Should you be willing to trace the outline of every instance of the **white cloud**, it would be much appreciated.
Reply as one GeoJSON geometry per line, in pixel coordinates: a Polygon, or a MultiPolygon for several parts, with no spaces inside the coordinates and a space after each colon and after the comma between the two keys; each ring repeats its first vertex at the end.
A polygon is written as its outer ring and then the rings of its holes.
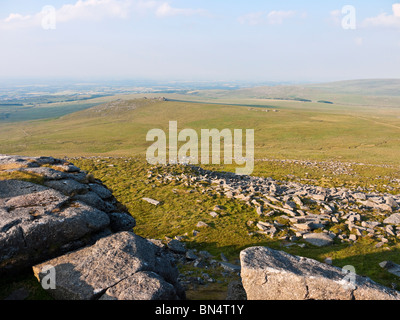
{"type": "Polygon", "coordinates": [[[201,15],[206,14],[206,11],[202,9],[179,8],[174,8],[167,2],[163,3],[157,7],[156,14],[159,17],[173,16],[180,15],[188,16],[197,15],[201,15]]]}
{"type": "Polygon", "coordinates": [[[244,24],[252,25],[256,25],[261,24],[265,22],[265,12],[257,12],[255,13],[250,13],[242,16],[238,18],[239,23],[244,24]]]}
{"type": "Polygon", "coordinates": [[[120,0],[79,0],[74,4],[69,4],[63,5],[60,9],[56,11],[57,21],[60,22],[65,22],[75,20],[89,20],[96,21],[101,20],[105,18],[127,18],[127,10],[130,5],[130,1],[126,0],[118,1],[120,0]]]}
{"type": "Polygon", "coordinates": [[[21,14],[15,13],[10,14],[7,18],[0,20],[0,29],[16,29],[41,26],[43,19],[49,14],[54,14],[57,22],[67,22],[75,20],[85,20],[98,21],[107,18],[127,18],[127,11],[132,0],[79,0],[74,4],[67,4],[58,9],[50,6],[45,6],[42,11],[31,15],[22,16],[21,14]],[[53,12],[48,11],[48,7],[53,8],[53,12]]]}
{"type": "MultiPolygon", "coordinates": [[[[207,15],[206,11],[202,9],[180,8],[172,7],[169,2],[153,0],[78,0],[73,4],[66,4],[59,8],[54,10],[57,24],[76,20],[91,21],[99,21],[112,18],[123,19],[128,18],[131,12],[145,14],[149,12],[157,17],[168,17],[181,15],[185,16],[200,15],[207,15]]],[[[6,19],[0,19],[0,29],[14,29],[32,27],[39,27],[46,13],[44,12],[39,12],[35,14],[23,16],[18,13],[11,13],[6,19]]]]}
{"type": "Polygon", "coordinates": [[[392,14],[383,13],[378,15],[378,16],[365,19],[363,23],[363,26],[381,27],[399,27],[400,29],[400,3],[396,3],[392,5],[392,14]]]}
{"type": "Polygon", "coordinates": [[[268,23],[273,24],[282,24],[284,19],[290,18],[294,16],[296,12],[292,11],[272,11],[268,13],[267,17],[268,23]]]}
{"type": "Polygon", "coordinates": [[[17,14],[11,13],[4,21],[8,23],[16,21],[22,21],[30,19],[31,17],[30,15],[22,16],[21,14],[17,14]]]}
{"type": "MultiPolygon", "coordinates": [[[[292,18],[298,14],[294,11],[272,11],[268,12],[259,12],[249,13],[238,18],[239,23],[244,24],[252,25],[267,24],[282,24],[286,18],[287,19],[292,18]]],[[[300,17],[305,18],[307,15],[303,13],[300,17]]]]}

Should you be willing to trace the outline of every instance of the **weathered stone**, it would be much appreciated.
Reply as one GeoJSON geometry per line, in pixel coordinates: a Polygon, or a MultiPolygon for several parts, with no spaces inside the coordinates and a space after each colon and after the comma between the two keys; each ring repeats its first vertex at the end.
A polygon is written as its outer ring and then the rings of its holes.
{"type": "Polygon", "coordinates": [[[311,231],[312,229],[312,224],[310,223],[296,223],[298,224],[293,224],[293,227],[298,230],[303,231],[311,231]]]}
{"type": "Polygon", "coordinates": [[[156,206],[160,205],[160,201],[155,200],[150,198],[143,198],[141,199],[147,202],[156,206]]]}
{"type": "Polygon", "coordinates": [[[89,184],[90,189],[95,193],[101,198],[104,200],[112,197],[112,192],[104,186],[94,183],[90,183],[92,184],[89,184]]]}
{"type": "Polygon", "coordinates": [[[390,207],[394,209],[398,208],[398,204],[392,196],[389,196],[385,198],[385,203],[390,206],[390,207]]]}
{"type": "Polygon", "coordinates": [[[239,272],[241,268],[240,266],[236,265],[226,262],[219,262],[219,263],[223,269],[227,270],[225,271],[234,272],[239,272]]]}
{"type": "Polygon", "coordinates": [[[261,222],[258,222],[256,226],[257,226],[257,228],[263,231],[266,231],[273,227],[274,227],[274,225],[270,223],[259,221],[261,222]]]}
{"type": "Polygon", "coordinates": [[[68,163],[66,164],[58,164],[54,166],[56,170],[58,170],[64,172],[70,173],[79,172],[80,170],[80,169],[72,164],[68,163]]]}
{"type": "Polygon", "coordinates": [[[384,261],[380,263],[379,262],[380,267],[381,267],[387,270],[388,272],[393,274],[399,277],[400,277],[400,265],[397,264],[391,261],[384,261]]]}
{"type": "MultiPolygon", "coordinates": [[[[48,265],[55,267],[56,280],[57,288],[47,291],[57,299],[76,300],[87,300],[96,299],[110,288],[140,271],[152,271],[159,274],[162,263],[157,262],[157,253],[160,249],[147,240],[136,235],[130,232],[120,232],[98,240],[95,244],[42,263],[33,267],[34,272],[39,281],[47,274],[41,270],[48,265]]],[[[126,288],[122,285],[121,292],[122,295],[126,288]]],[[[168,265],[171,261],[166,261],[168,265]]],[[[111,292],[110,296],[114,296],[111,292]]]]}
{"type": "Polygon", "coordinates": [[[186,259],[192,261],[198,259],[198,257],[193,250],[188,250],[186,253],[186,259]]]}
{"type": "Polygon", "coordinates": [[[210,226],[206,223],[202,221],[199,221],[196,226],[199,227],[207,227],[210,226]]]}
{"type": "Polygon", "coordinates": [[[354,241],[358,240],[357,239],[357,235],[353,234],[352,234],[349,236],[349,240],[354,241]]]}
{"type": "Polygon", "coordinates": [[[361,277],[355,274],[351,274],[333,266],[326,264],[307,258],[296,256],[283,252],[264,247],[251,247],[240,252],[241,266],[241,274],[243,286],[249,300],[360,300],[373,300],[377,299],[392,300],[400,300],[400,293],[396,291],[377,284],[370,279],[361,277]]]}
{"type": "Polygon", "coordinates": [[[352,197],[358,200],[363,200],[363,201],[367,199],[365,194],[363,193],[355,193],[351,196],[354,196],[352,197]]]}
{"type": "Polygon", "coordinates": [[[231,281],[228,285],[226,300],[238,300],[236,301],[243,300],[247,300],[247,297],[246,292],[243,287],[241,280],[236,280],[238,281],[231,281]]]}
{"type": "Polygon", "coordinates": [[[78,194],[87,192],[88,188],[86,185],[80,183],[73,179],[64,179],[60,180],[54,180],[45,182],[45,185],[62,193],[65,195],[69,196],[74,194],[78,194]]]}
{"type": "Polygon", "coordinates": [[[308,233],[303,235],[303,239],[307,242],[314,245],[319,247],[324,246],[331,245],[333,242],[333,240],[328,234],[324,233],[308,233]]]}
{"type": "Polygon", "coordinates": [[[214,211],[213,211],[209,213],[210,216],[214,218],[218,217],[220,215],[214,211]]]}
{"type": "Polygon", "coordinates": [[[43,191],[48,190],[46,187],[36,184],[24,181],[14,180],[1,180],[0,183],[0,199],[11,198],[15,197],[43,191]]]}
{"type": "Polygon", "coordinates": [[[132,230],[136,225],[136,221],[132,216],[127,213],[123,212],[113,212],[109,214],[110,221],[110,225],[111,229],[115,232],[126,231],[132,231],[132,230]]]}
{"type": "Polygon", "coordinates": [[[99,300],[176,300],[178,299],[176,291],[173,285],[167,282],[159,275],[153,272],[145,271],[140,271],[119,282],[114,286],[110,287],[100,298],[99,300]]]}
{"type": "Polygon", "coordinates": [[[400,224],[400,213],[394,213],[383,221],[386,224],[393,224],[397,225],[400,224]]]}
{"type": "Polygon", "coordinates": [[[187,250],[183,244],[180,241],[176,240],[170,240],[167,245],[169,249],[176,253],[181,254],[185,254],[187,250]]]}
{"type": "Polygon", "coordinates": [[[380,210],[385,211],[393,212],[392,211],[394,210],[392,210],[392,206],[391,206],[387,204],[380,204],[377,206],[380,210]]]}
{"type": "Polygon", "coordinates": [[[225,207],[220,205],[215,205],[213,209],[213,211],[225,210],[225,207]]]}
{"type": "Polygon", "coordinates": [[[46,189],[44,190],[30,193],[13,197],[9,199],[4,201],[4,206],[8,208],[10,212],[16,208],[22,208],[32,207],[41,208],[39,214],[45,214],[46,212],[50,212],[56,208],[62,205],[68,198],[57,191],[50,189],[46,189]]]}
{"type": "Polygon", "coordinates": [[[107,212],[115,211],[116,209],[115,207],[108,202],[105,201],[101,198],[95,193],[91,191],[85,194],[79,195],[74,195],[73,199],[84,202],[85,203],[100,210],[107,212]]]}
{"type": "Polygon", "coordinates": [[[37,168],[24,168],[19,170],[19,171],[33,173],[43,177],[45,181],[48,180],[55,180],[66,179],[70,176],[68,174],[48,167],[39,167],[37,168]]]}
{"type": "Polygon", "coordinates": [[[22,208],[18,210],[19,215],[21,218],[17,225],[0,236],[0,264],[8,269],[12,268],[17,269],[21,267],[35,263],[60,251],[62,247],[69,243],[91,235],[106,228],[109,224],[110,220],[106,213],[93,208],[81,203],[77,203],[72,206],[49,214],[41,215],[33,219],[27,219],[29,208],[22,208]]]}

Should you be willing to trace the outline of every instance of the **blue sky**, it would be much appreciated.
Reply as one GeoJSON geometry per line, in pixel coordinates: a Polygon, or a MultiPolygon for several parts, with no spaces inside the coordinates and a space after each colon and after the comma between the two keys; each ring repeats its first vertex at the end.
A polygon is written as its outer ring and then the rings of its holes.
{"type": "Polygon", "coordinates": [[[0,4],[0,78],[59,78],[66,77],[85,80],[92,79],[218,80],[231,81],[324,81],[369,78],[400,78],[400,1],[375,0],[353,1],[289,1],[165,0],[64,0],[51,1],[2,0],[0,4]],[[342,23],[348,14],[341,11],[346,4],[355,9],[355,29],[344,29],[342,23]]]}

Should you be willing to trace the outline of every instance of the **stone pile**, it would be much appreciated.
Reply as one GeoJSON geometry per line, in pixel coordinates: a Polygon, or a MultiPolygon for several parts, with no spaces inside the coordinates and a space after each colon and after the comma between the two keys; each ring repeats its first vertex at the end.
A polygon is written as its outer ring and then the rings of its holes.
{"type": "Polygon", "coordinates": [[[294,241],[302,239],[317,246],[329,245],[336,239],[347,242],[353,242],[364,236],[372,237],[378,241],[378,247],[392,239],[400,237],[400,215],[399,211],[400,195],[383,194],[376,192],[364,192],[342,188],[326,188],[296,182],[278,181],[271,178],[267,178],[248,176],[239,176],[232,173],[210,171],[190,165],[189,173],[178,173],[168,172],[163,175],[153,173],[154,169],[149,171],[148,177],[162,183],[169,183],[173,181],[194,189],[202,193],[215,194],[232,199],[237,199],[254,208],[259,217],[259,222],[249,221],[248,225],[252,225],[256,229],[248,234],[263,234],[270,237],[294,241]]]}

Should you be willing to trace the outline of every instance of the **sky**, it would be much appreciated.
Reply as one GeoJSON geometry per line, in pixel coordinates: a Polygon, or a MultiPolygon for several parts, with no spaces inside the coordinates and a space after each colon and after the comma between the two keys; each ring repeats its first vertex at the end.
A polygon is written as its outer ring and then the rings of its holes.
{"type": "Polygon", "coordinates": [[[194,81],[278,81],[308,82],[376,78],[400,78],[400,1],[379,0],[317,1],[284,0],[278,1],[258,0],[55,0],[0,0],[0,79],[35,78],[70,78],[82,80],[99,79],[140,79],[194,81]]]}

